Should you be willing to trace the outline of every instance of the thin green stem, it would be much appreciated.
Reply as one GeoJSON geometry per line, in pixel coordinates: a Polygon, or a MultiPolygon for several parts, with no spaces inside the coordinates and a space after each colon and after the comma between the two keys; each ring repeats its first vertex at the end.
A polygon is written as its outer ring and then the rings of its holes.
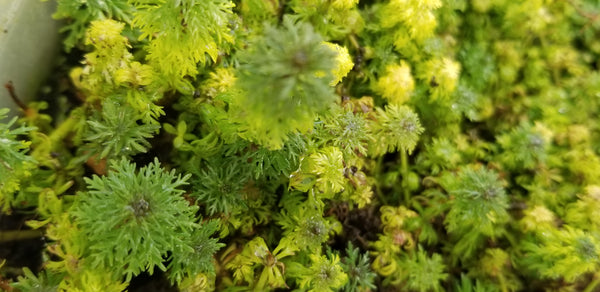
{"type": "Polygon", "coordinates": [[[50,148],[46,147],[36,147],[33,151],[31,156],[35,158],[48,157],[50,152],[56,149],[59,149],[59,143],[67,137],[67,136],[73,129],[77,123],[79,117],[74,116],[72,114],[53,131],[48,138],[50,144],[50,148]]]}
{"type": "Polygon", "coordinates": [[[381,172],[383,160],[383,156],[381,156],[377,159],[377,163],[375,167],[375,171],[374,175],[377,179],[375,183],[374,183],[376,190],[377,195],[382,205],[387,205],[387,200],[383,194],[379,182],[382,181],[381,176],[381,172]]]}
{"type": "Polygon", "coordinates": [[[53,144],[54,145],[59,142],[63,140],[72,130],[76,124],[78,120],[79,117],[72,114],[69,117],[55,129],[49,137],[53,144]]]}
{"type": "Polygon", "coordinates": [[[15,241],[30,239],[41,237],[42,237],[43,233],[39,230],[14,230],[10,231],[0,231],[0,242],[4,242],[15,241]]]}
{"type": "Polygon", "coordinates": [[[507,292],[509,291],[506,284],[506,280],[502,272],[499,272],[498,275],[498,279],[500,286],[501,291],[503,292],[507,292]]]}
{"type": "Polygon", "coordinates": [[[404,201],[407,207],[408,205],[409,207],[410,193],[410,192],[408,184],[408,173],[409,175],[408,166],[408,157],[407,153],[404,149],[400,154],[401,154],[401,167],[400,171],[402,176],[402,185],[404,197],[404,201]]]}

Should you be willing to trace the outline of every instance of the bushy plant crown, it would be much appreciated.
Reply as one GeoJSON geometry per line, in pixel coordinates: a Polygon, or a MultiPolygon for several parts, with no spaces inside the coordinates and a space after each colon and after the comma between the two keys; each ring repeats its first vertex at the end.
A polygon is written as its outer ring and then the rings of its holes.
{"type": "Polygon", "coordinates": [[[44,264],[7,280],[9,269],[0,269],[0,286],[17,291],[124,291],[145,274],[153,274],[180,291],[533,291],[597,291],[600,281],[600,134],[598,125],[600,86],[599,6],[595,1],[495,0],[173,0],[99,1],[59,0],[55,17],[62,20],[66,61],[56,70],[62,81],[52,85],[48,99],[24,105],[22,118],[7,118],[7,110],[0,109],[0,210],[4,213],[29,214],[28,226],[45,234],[44,264]]]}

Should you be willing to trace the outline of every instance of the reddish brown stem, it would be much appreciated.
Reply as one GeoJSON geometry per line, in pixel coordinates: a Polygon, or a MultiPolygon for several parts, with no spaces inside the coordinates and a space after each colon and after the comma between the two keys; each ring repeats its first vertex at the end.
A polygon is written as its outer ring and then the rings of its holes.
{"type": "Polygon", "coordinates": [[[12,99],[23,111],[27,111],[28,109],[27,105],[25,104],[17,97],[14,86],[12,81],[8,81],[4,86],[7,90],[9,94],[12,99]]]}

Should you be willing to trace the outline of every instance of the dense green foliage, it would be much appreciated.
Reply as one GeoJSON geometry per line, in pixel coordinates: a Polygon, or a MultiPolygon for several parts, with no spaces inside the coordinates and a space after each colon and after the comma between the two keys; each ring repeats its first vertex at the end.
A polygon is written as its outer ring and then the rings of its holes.
{"type": "Polygon", "coordinates": [[[122,291],[143,272],[160,274],[180,291],[265,291],[275,289],[302,291],[588,291],[600,290],[600,98],[600,21],[600,6],[595,1],[503,0],[163,0],[99,1],[59,0],[55,17],[65,20],[65,51],[82,63],[72,68],[63,68],[73,88],[55,93],[56,100],[68,100],[65,112],[42,102],[31,103],[19,122],[0,109],[0,204],[2,213],[33,213],[28,225],[45,233],[44,264],[38,272],[26,269],[9,282],[16,291],[122,291]]]}

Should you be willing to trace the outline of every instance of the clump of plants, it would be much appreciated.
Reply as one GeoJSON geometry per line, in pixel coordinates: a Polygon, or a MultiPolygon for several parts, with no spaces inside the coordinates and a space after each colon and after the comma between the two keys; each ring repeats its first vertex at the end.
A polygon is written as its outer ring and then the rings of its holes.
{"type": "Polygon", "coordinates": [[[0,109],[0,208],[4,214],[25,214],[29,228],[39,230],[45,241],[42,265],[14,272],[17,263],[5,263],[0,272],[1,288],[14,291],[123,291],[144,275],[156,274],[177,291],[256,291],[281,290],[308,291],[596,291],[600,282],[600,179],[600,75],[597,61],[600,56],[600,7],[595,1],[421,0],[234,0],[112,0],[59,0],[55,17],[64,21],[64,57],[63,62],[49,98],[24,105],[21,118],[0,109]]]}

